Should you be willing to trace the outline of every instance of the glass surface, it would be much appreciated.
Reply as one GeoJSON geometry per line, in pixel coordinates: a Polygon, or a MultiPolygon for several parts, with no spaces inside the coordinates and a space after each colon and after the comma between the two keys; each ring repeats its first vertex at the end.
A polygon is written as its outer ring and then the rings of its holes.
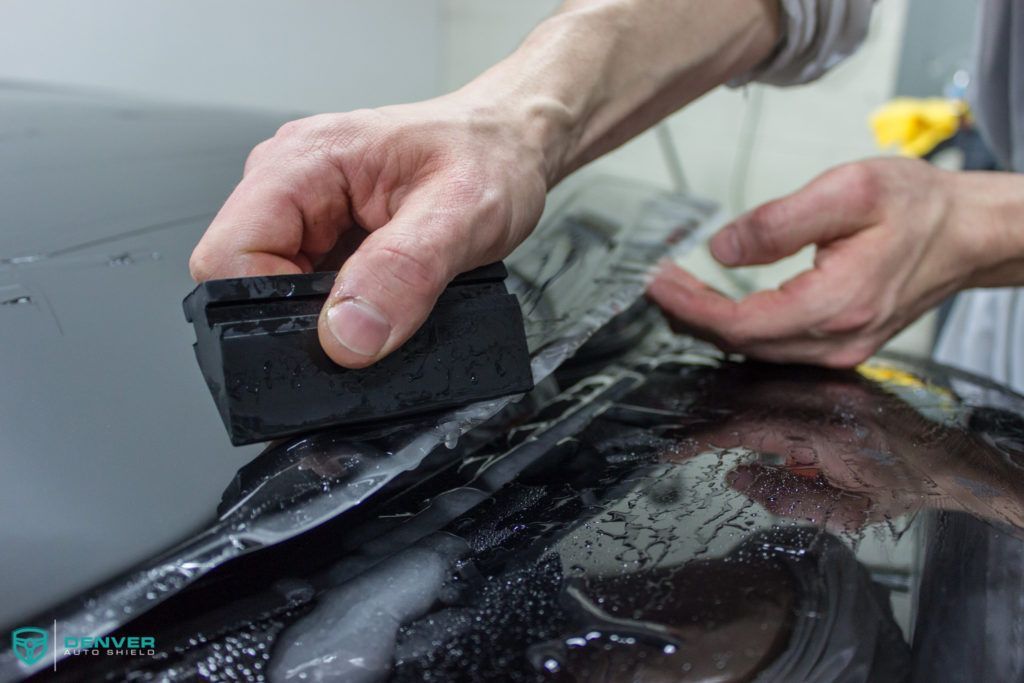
{"type": "Polygon", "coordinates": [[[491,443],[388,497],[374,498],[345,523],[343,518],[180,596],[134,625],[166,635],[169,653],[158,661],[136,664],[136,673],[176,679],[225,669],[283,680],[826,681],[1015,680],[1020,678],[1024,531],[1024,398],[939,366],[900,359],[877,360],[853,372],[732,362],[698,344],[654,332],[641,349],[617,358],[560,395],[537,401],[530,417],[505,415],[490,424],[491,443]]]}

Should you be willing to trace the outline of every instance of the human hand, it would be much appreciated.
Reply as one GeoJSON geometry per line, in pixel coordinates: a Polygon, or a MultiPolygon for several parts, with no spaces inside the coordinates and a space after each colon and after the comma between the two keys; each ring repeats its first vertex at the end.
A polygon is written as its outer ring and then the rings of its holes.
{"type": "Polygon", "coordinates": [[[959,510],[1024,529],[1024,498],[1019,480],[1007,466],[1007,456],[974,431],[930,419],[903,398],[857,373],[796,366],[743,363],[729,364],[709,372],[693,399],[695,414],[675,437],[684,446],[671,457],[684,459],[714,449],[741,449],[754,453],[757,459],[737,466],[725,476],[728,484],[775,515],[819,524],[835,531],[856,531],[868,524],[892,520],[930,506],[959,510]]]}
{"type": "Polygon", "coordinates": [[[968,205],[972,195],[961,188],[961,175],[942,171],[920,161],[905,159],[876,159],[846,165],[829,171],[790,196],[763,205],[726,226],[710,242],[711,253],[725,266],[733,267],[772,263],[813,243],[817,248],[814,266],[774,290],[756,292],[739,301],[728,299],[674,264],[664,265],[648,292],[679,327],[729,350],[768,361],[812,363],[835,367],[851,367],[867,359],[892,336],[950,294],[968,284],[984,259],[977,227],[979,218],[968,205]]]}
{"type": "Polygon", "coordinates": [[[353,368],[368,366],[396,349],[421,326],[444,288],[454,275],[505,257],[534,227],[542,210],[548,182],[536,122],[514,111],[455,94],[426,102],[339,114],[324,114],[287,123],[271,138],[251,150],[242,179],[193,251],[189,267],[195,280],[260,275],[294,274],[329,267],[341,249],[352,247],[361,228],[369,233],[343,265],[319,319],[319,339],[325,351],[336,363],[353,368]]]}

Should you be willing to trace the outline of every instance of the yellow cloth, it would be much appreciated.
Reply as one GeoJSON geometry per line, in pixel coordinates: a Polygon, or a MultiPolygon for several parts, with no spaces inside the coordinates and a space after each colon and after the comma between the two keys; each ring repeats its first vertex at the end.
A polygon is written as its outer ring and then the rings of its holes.
{"type": "Polygon", "coordinates": [[[884,390],[897,396],[908,403],[926,417],[933,420],[955,423],[962,412],[958,399],[950,390],[927,382],[912,374],[882,360],[874,359],[857,367],[857,373],[878,385],[884,390]]]}
{"type": "Polygon", "coordinates": [[[937,98],[925,99],[898,98],[880,107],[871,117],[870,122],[878,145],[885,149],[896,147],[906,156],[924,157],[942,142],[952,137],[969,114],[969,108],[964,101],[937,98]]]}

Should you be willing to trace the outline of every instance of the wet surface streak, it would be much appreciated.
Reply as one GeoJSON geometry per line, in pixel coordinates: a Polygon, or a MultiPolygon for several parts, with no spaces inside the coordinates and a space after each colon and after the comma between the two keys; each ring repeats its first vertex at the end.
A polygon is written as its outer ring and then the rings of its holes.
{"type": "MultiPolygon", "coordinates": [[[[471,431],[521,397],[502,397],[428,415],[352,427],[342,426],[270,444],[253,462],[241,468],[216,509],[193,506],[192,510],[208,509],[210,517],[204,528],[175,546],[37,616],[44,622],[56,619],[69,631],[95,636],[113,633],[226,563],[295,538],[375,497],[387,497],[438,467],[456,464],[486,442],[471,431]]],[[[640,187],[605,182],[585,187],[565,201],[552,202],[553,210],[527,242],[508,259],[511,292],[536,303],[525,318],[534,381],[541,384],[603,326],[642,299],[646,272],[676,245],[672,240],[694,231],[710,217],[711,207],[700,202],[640,187]]],[[[74,262],[90,270],[99,263],[108,271],[143,271],[142,264],[162,265],[164,249],[103,250],[99,255],[91,242],[92,251],[52,254],[39,262],[71,266],[74,262]]],[[[257,399],[261,387],[295,380],[299,369],[289,363],[272,361],[264,364],[256,382],[245,388],[257,399]]],[[[490,353],[485,357],[446,358],[442,364],[455,369],[490,362],[503,373],[501,359],[490,353]]],[[[0,650],[0,675],[19,667],[13,656],[0,650]]],[[[483,485],[487,495],[508,478],[496,470],[483,485]]],[[[132,239],[169,237],[173,232],[155,229],[132,239]]],[[[417,377],[413,372],[408,385],[415,396],[417,377]]]]}
{"type": "MultiPolygon", "coordinates": [[[[712,355],[661,348],[630,360],[644,379],[626,392],[608,393],[617,378],[637,376],[614,367],[588,380],[594,387],[567,393],[460,465],[422,483],[418,490],[361,512],[379,520],[373,537],[340,526],[322,530],[338,549],[312,568],[308,554],[281,548],[265,587],[246,600],[226,599],[215,617],[208,603],[183,627],[164,635],[176,643],[170,654],[133,674],[142,678],[229,680],[248,671],[274,680],[525,681],[699,681],[994,680],[993,672],[1021,672],[1016,640],[986,645],[983,656],[935,656],[936,646],[955,630],[968,650],[996,622],[1011,635],[1024,628],[1024,608],[1020,603],[1023,514],[1024,399],[1004,392],[978,392],[969,377],[933,370],[926,379],[898,365],[873,366],[859,373],[723,362],[712,355]],[[983,546],[965,566],[960,550],[966,537],[983,546]],[[541,448],[544,458],[523,457],[526,448],[541,448]],[[282,584],[276,572],[307,577],[282,584]],[[447,506],[445,490],[465,492],[447,506]],[[293,586],[291,602],[282,598],[282,586],[293,586]],[[977,608],[977,594],[987,595],[987,609],[977,608]],[[245,654],[254,642],[259,661],[245,654]]],[[[113,680],[130,672],[107,670],[113,680]]]]}

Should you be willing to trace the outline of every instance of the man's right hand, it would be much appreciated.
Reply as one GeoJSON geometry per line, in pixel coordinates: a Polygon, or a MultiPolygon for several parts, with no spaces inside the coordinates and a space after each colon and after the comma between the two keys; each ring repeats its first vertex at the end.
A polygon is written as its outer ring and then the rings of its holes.
{"type": "Polygon", "coordinates": [[[299,273],[333,265],[330,257],[344,235],[358,226],[371,233],[343,265],[320,319],[319,336],[326,353],[339,364],[354,368],[369,365],[395,350],[419,328],[447,283],[457,274],[506,256],[533,228],[540,215],[546,191],[568,173],[617,146],[716,85],[749,71],[772,54],[780,33],[778,0],[566,0],[560,11],[537,27],[513,54],[458,91],[427,102],[342,114],[321,115],[286,124],[274,137],[253,149],[242,179],[194,251],[190,268],[195,279],[299,273]]]}
{"type": "Polygon", "coordinates": [[[287,123],[270,139],[257,146],[248,157],[242,179],[193,252],[189,267],[195,280],[311,272],[334,250],[345,233],[362,227],[370,234],[343,265],[319,320],[321,346],[336,363],[353,368],[367,366],[396,349],[420,327],[448,282],[459,273],[504,257],[531,232],[540,215],[548,187],[541,144],[530,144],[529,120],[452,96],[427,102],[340,114],[324,114],[287,123]]]}

